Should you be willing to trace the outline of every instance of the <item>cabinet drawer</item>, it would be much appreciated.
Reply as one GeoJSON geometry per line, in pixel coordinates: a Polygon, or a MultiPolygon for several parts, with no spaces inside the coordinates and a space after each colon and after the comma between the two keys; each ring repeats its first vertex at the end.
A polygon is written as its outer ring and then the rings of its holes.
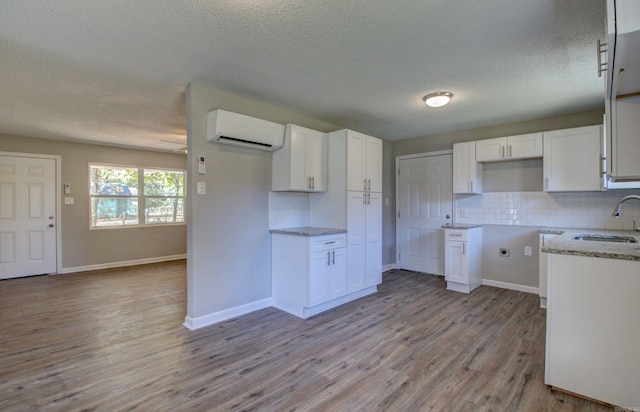
{"type": "Polygon", "coordinates": [[[338,235],[333,235],[319,236],[310,238],[309,243],[309,251],[312,252],[325,250],[346,247],[346,234],[340,234],[338,235]]]}
{"type": "Polygon", "coordinates": [[[445,240],[450,240],[467,241],[468,237],[468,230],[450,229],[445,229],[445,240]]]}

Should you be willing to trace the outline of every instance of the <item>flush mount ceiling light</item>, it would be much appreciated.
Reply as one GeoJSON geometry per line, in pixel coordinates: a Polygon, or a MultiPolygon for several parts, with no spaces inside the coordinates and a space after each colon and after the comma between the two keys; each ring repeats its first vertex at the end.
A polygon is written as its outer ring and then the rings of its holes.
{"type": "Polygon", "coordinates": [[[426,95],[423,99],[427,106],[436,108],[437,107],[441,107],[445,105],[450,101],[453,96],[453,94],[449,92],[436,92],[426,95]]]}

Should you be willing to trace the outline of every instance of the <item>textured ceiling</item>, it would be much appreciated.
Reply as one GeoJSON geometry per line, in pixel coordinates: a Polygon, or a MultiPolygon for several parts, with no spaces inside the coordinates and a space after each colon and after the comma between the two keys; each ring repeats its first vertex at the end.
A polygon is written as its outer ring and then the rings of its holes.
{"type": "Polygon", "coordinates": [[[328,122],[392,140],[603,108],[603,82],[596,76],[595,41],[604,37],[605,0],[371,0],[365,1],[243,0],[206,1],[154,0],[89,0],[79,1],[0,0],[0,133],[69,140],[78,140],[170,150],[183,146],[186,136],[185,88],[191,81],[288,108],[328,122]],[[421,99],[426,93],[441,90],[454,92],[453,102],[444,108],[427,110],[421,99]]]}

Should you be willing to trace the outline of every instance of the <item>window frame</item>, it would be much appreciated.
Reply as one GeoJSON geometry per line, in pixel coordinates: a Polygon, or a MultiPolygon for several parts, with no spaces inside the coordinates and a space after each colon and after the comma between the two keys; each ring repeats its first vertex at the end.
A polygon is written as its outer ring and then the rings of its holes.
{"type": "Polygon", "coordinates": [[[154,227],[173,226],[187,225],[186,207],[187,197],[187,170],[176,168],[147,166],[116,164],[99,162],[89,162],[88,167],[88,176],[89,220],[89,230],[134,229],[154,227]],[[114,195],[97,195],[91,193],[91,169],[96,168],[136,169],[138,174],[137,185],[137,195],[122,197],[114,195]],[[127,199],[136,198],[138,205],[138,222],[133,224],[98,226],[93,226],[93,199],[102,199],[126,198],[127,199]],[[144,184],[145,170],[162,171],[178,173],[182,173],[183,179],[183,192],[182,196],[171,196],[145,195],[144,190],[144,184]],[[182,208],[183,222],[146,223],[146,204],[147,198],[151,199],[168,198],[182,200],[182,208]]]}

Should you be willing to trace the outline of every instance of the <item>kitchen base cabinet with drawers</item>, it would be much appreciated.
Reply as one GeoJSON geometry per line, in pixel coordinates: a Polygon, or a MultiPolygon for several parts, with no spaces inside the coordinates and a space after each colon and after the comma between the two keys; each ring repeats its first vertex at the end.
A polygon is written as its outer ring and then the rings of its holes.
{"type": "Polygon", "coordinates": [[[273,232],[272,237],[272,305],[279,309],[304,319],[324,311],[364,296],[377,292],[377,286],[373,286],[348,293],[347,288],[347,262],[346,247],[347,239],[345,233],[321,235],[289,234],[273,232]]]}
{"type": "Polygon", "coordinates": [[[445,228],[445,279],[447,283],[447,289],[458,292],[469,293],[482,284],[482,227],[471,227],[473,228],[455,229],[445,228]]]}

